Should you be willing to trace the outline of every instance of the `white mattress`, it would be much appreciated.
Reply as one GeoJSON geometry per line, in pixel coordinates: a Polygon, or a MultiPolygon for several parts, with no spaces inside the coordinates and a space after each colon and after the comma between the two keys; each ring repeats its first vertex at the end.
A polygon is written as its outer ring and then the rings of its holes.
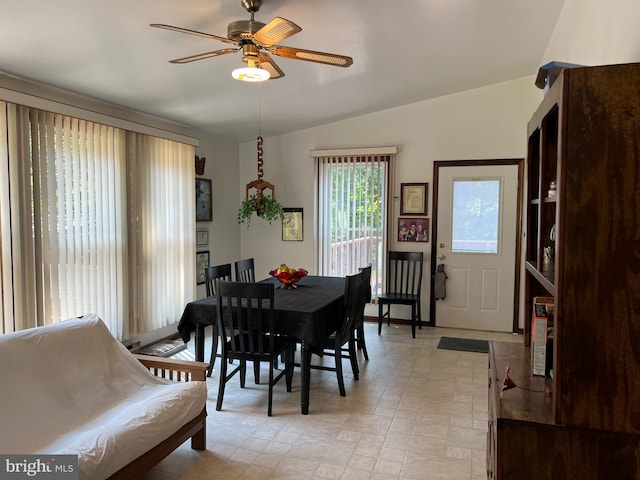
{"type": "Polygon", "coordinates": [[[0,402],[0,453],[79,454],[79,477],[93,480],[106,478],[166,438],[200,413],[205,407],[207,392],[205,382],[172,383],[153,376],[115,339],[97,316],[93,315],[78,319],[68,320],[55,325],[0,336],[1,389],[0,402]]]}

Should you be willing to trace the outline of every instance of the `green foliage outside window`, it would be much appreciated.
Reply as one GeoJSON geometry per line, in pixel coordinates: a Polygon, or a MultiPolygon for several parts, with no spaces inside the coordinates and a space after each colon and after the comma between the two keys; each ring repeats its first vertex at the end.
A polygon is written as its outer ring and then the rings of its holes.
{"type": "Polygon", "coordinates": [[[384,210],[382,190],[384,184],[380,180],[380,170],[369,168],[365,165],[357,168],[341,167],[332,168],[331,226],[332,243],[339,242],[350,239],[377,236],[381,236],[382,232],[384,210]]]}

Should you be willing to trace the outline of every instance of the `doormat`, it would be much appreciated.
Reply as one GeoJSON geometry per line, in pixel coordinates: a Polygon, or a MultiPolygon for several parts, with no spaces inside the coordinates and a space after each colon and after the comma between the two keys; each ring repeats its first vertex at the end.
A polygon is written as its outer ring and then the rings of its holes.
{"type": "Polygon", "coordinates": [[[442,336],[437,347],[439,349],[485,353],[489,352],[488,340],[482,340],[461,338],[445,337],[442,336]]]}
{"type": "Polygon", "coordinates": [[[168,357],[180,351],[185,349],[187,346],[182,339],[176,339],[172,340],[167,340],[156,343],[151,345],[144,348],[140,351],[141,354],[148,355],[164,357],[168,357]]]}

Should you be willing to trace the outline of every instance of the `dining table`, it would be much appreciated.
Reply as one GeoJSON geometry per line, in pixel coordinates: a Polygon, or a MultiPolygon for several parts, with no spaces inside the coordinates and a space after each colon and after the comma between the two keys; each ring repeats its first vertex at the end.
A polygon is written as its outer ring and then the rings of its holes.
{"type": "MultiPolygon", "coordinates": [[[[271,277],[261,281],[276,284],[274,295],[274,328],[277,334],[286,335],[299,341],[301,345],[301,413],[305,415],[309,413],[309,402],[311,355],[314,354],[322,356],[324,343],[337,329],[344,311],[344,300],[345,278],[308,275],[303,277],[295,284],[295,288],[284,288],[276,278],[271,277]]],[[[217,302],[215,295],[190,302],[186,305],[178,326],[178,331],[185,344],[191,340],[191,332],[195,332],[195,356],[197,361],[204,361],[205,326],[215,325],[217,318],[216,306],[217,302]]]]}

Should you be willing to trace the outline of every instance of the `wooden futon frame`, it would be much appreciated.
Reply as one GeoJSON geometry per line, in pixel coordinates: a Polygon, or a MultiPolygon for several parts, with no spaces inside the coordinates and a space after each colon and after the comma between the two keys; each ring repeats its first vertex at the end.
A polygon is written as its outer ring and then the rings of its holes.
{"type": "MultiPolygon", "coordinates": [[[[191,448],[198,450],[206,450],[206,407],[198,416],[183,426],[172,435],[109,477],[110,480],[139,478],[146,472],[150,470],[179,446],[191,437],[191,448]]],[[[205,381],[209,364],[204,362],[185,361],[159,357],[135,354],[134,356],[156,376],[175,381],[205,381]]]]}

